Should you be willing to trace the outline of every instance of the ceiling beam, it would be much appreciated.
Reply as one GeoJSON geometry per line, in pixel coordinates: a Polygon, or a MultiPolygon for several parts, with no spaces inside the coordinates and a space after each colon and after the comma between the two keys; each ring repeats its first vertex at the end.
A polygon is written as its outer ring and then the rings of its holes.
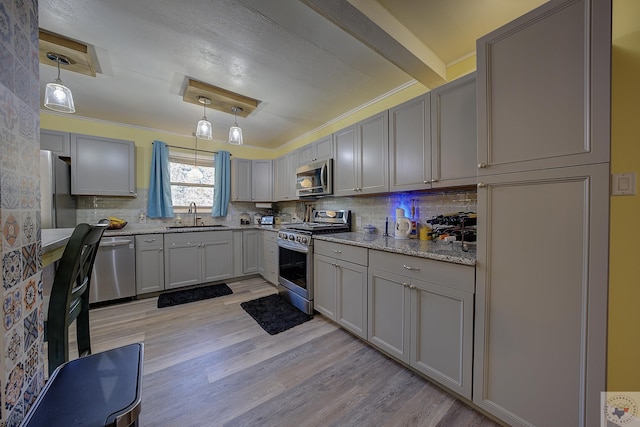
{"type": "Polygon", "coordinates": [[[376,1],[340,0],[300,0],[305,4],[363,43],[394,64],[416,80],[429,88],[434,88],[446,82],[446,65],[426,46],[421,42],[380,5],[376,1]]]}

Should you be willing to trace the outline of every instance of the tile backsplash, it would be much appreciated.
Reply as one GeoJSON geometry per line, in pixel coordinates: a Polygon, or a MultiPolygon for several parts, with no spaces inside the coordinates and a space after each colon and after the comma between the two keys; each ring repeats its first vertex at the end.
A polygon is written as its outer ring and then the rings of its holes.
{"type": "MultiPolygon", "coordinates": [[[[434,192],[412,192],[352,197],[329,197],[306,201],[273,203],[273,214],[286,213],[292,222],[303,221],[305,204],[310,204],[316,209],[350,209],[352,213],[353,230],[362,232],[364,225],[370,224],[383,232],[386,218],[392,223],[395,219],[395,208],[403,207],[408,217],[411,212],[412,201],[415,201],[416,216],[421,223],[434,216],[454,212],[477,212],[477,194],[475,189],[434,192]]],[[[138,189],[138,197],[134,198],[94,196],[82,196],[77,199],[78,210],[77,221],[93,223],[104,217],[116,216],[129,222],[128,228],[153,227],[175,224],[175,218],[165,219],[146,218],[144,223],[140,223],[139,218],[141,211],[146,215],[147,197],[147,189],[138,189]]],[[[256,209],[253,202],[234,202],[229,205],[228,215],[223,218],[212,218],[209,212],[199,212],[200,219],[197,223],[236,225],[240,225],[240,215],[247,211],[252,217],[257,213],[262,215],[272,213],[267,209],[256,209]]],[[[182,214],[183,220],[187,221],[188,215],[182,214]]]]}

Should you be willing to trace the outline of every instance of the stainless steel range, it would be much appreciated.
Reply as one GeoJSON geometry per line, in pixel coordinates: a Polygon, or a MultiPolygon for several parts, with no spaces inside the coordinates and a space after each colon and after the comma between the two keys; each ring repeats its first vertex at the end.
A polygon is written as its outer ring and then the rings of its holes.
{"type": "Polygon", "coordinates": [[[286,225],[278,234],[279,260],[278,288],[280,294],[284,297],[293,305],[308,314],[313,314],[313,235],[321,233],[334,233],[351,231],[351,215],[349,210],[319,210],[313,212],[313,221],[286,225]]]}

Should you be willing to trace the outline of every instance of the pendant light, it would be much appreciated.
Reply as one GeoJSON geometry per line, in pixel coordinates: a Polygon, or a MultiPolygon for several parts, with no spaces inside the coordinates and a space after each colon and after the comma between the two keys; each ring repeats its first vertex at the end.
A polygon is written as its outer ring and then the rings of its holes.
{"type": "Polygon", "coordinates": [[[199,102],[203,104],[203,118],[197,123],[196,136],[202,139],[211,140],[212,138],[212,124],[207,120],[206,113],[206,106],[212,103],[209,98],[202,96],[198,97],[199,102]]]}
{"type": "Polygon", "coordinates": [[[189,171],[186,176],[189,181],[201,181],[203,177],[203,175],[199,168],[197,166],[197,144],[198,138],[196,135],[195,141],[194,158],[194,162],[193,166],[189,171]]]}
{"type": "Polygon", "coordinates": [[[45,107],[55,111],[66,113],[74,113],[75,109],[72,94],[69,88],[65,86],[60,77],[60,62],[66,65],[70,65],[70,60],[63,56],[58,54],[49,52],[46,57],[52,61],[56,61],[58,72],[57,78],[53,82],[46,85],[44,104],[45,107]]]}
{"type": "Polygon", "coordinates": [[[242,131],[240,127],[238,127],[237,122],[237,112],[241,112],[244,110],[240,107],[235,106],[230,109],[234,112],[234,125],[230,129],[229,134],[229,138],[228,143],[235,145],[243,145],[243,140],[242,131]]]}

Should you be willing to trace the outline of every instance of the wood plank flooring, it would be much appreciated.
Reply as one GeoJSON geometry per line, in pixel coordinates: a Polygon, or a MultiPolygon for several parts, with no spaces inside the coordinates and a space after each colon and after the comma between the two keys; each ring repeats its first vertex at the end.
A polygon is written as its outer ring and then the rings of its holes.
{"type": "Polygon", "coordinates": [[[144,299],[90,310],[93,353],[135,342],[144,342],[145,348],[141,426],[440,426],[498,426],[494,422],[343,330],[319,314],[310,321],[277,335],[268,335],[240,306],[241,302],[275,293],[275,288],[259,277],[228,283],[235,294],[203,301],[160,309],[156,308],[157,298],[144,299]]]}

